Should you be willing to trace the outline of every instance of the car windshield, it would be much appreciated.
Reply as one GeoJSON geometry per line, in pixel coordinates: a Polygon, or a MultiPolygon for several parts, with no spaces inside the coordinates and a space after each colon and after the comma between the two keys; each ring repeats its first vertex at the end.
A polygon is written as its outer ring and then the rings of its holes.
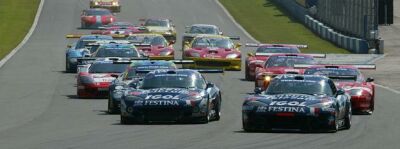
{"type": "Polygon", "coordinates": [[[190,29],[189,33],[194,34],[214,34],[214,35],[218,34],[218,32],[216,28],[211,26],[192,26],[190,29]]]}
{"type": "Polygon", "coordinates": [[[88,44],[93,43],[97,42],[95,41],[97,40],[81,40],[77,43],[76,48],[76,49],[80,49],[85,48],[88,44]]]}
{"type": "Polygon", "coordinates": [[[97,52],[96,53],[95,57],[139,57],[139,56],[136,50],[131,48],[99,48],[97,52]]]}
{"type": "Polygon", "coordinates": [[[167,44],[167,42],[164,37],[160,36],[144,35],[142,36],[139,35],[135,36],[130,36],[126,39],[134,43],[146,44],[155,45],[162,45],[166,46],[167,44]]]}
{"type": "Polygon", "coordinates": [[[321,80],[317,81],[313,80],[294,80],[290,79],[286,80],[281,80],[275,79],[277,80],[273,80],[266,90],[265,94],[271,95],[272,94],[299,94],[320,95],[325,95],[332,96],[333,92],[327,81],[321,80]]]}
{"type": "Polygon", "coordinates": [[[311,75],[321,75],[326,76],[330,78],[334,81],[356,81],[359,74],[358,70],[349,68],[309,68],[305,70],[304,74],[311,75]]]}
{"type": "Polygon", "coordinates": [[[100,45],[86,45],[85,48],[90,49],[88,50],[92,53],[96,51],[100,45]]]}
{"type": "Polygon", "coordinates": [[[233,43],[230,39],[224,38],[196,38],[193,42],[192,47],[195,48],[212,48],[214,47],[228,49],[232,49],[234,48],[234,44],[233,43]]]}
{"type": "Polygon", "coordinates": [[[270,67],[294,67],[294,65],[298,65],[303,64],[311,65],[316,63],[314,59],[312,57],[296,56],[273,56],[269,58],[265,65],[267,68],[270,67]]]}
{"type": "Polygon", "coordinates": [[[173,65],[165,64],[167,65],[149,65],[135,66],[130,69],[129,70],[125,78],[127,80],[129,80],[133,78],[142,77],[150,71],[154,70],[163,69],[173,69],[177,68],[173,65]]]}
{"type": "Polygon", "coordinates": [[[205,83],[203,79],[199,76],[195,74],[157,74],[151,73],[146,75],[143,81],[142,86],[143,89],[162,88],[196,88],[201,89],[205,88],[205,83]]]}
{"type": "Polygon", "coordinates": [[[297,48],[283,47],[259,47],[258,49],[257,47],[256,53],[300,53],[300,52],[297,48]]]}
{"type": "Polygon", "coordinates": [[[113,23],[112,23],[106,26],[114,27],[118,27],[125,28],[133,26],[134,25],[128,22],[115,22],[113,23]]]}
{"type": "Polygon", "coordinates": [[[89,73],[120,73],[124,72],[127,67],[130,64],[121,64],[105,63],[95,63],[91,65],[89,69],[89,73]]]}
{"type": "Polygon", "coordinates": [[[144,26],[155,26],[168,27],[168,21],[164,20],[159,20],[149,19],[145,22],[144,26]]]}
{"type": "Polygon", "coordinates": [[[86,13],[87,16],[92,16],[101,15],[99,16],[106,15],[111,15],[111,12],[107,10],[87,10],[86,13]]]}

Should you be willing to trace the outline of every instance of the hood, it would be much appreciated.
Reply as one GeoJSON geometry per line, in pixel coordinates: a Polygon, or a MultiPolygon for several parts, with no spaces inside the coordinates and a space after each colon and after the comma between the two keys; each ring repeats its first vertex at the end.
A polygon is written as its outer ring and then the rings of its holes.
{"type": "Polygon", "coordinates": [[[240,52],[233,49],[229,49],[219,48],[215,47],[217,48],[195,48],[188,50],[188,54],[186,55],[190,55],[190,53],[199,53],[201,58],[225,58],[230,54],[235,54],[239,56],[239,58],[241,57],[241,53],[240,52]]]}
{"type": "Polygon", "coordinates": [[[276,95],[265,95],[255,96],[248,98],[248,100],[257,101],[270,106],[309,106],[328,101],[334,101],[329,97],[324,95],[318,96],[309,95],[303,94],[278,94],[276,95]]]}
{"type": "Polygon", "coordinates": [[[195,97],[200,96],[200,95],[202,92],[202,90],[197,90],[178,88],[155,88],[157,89],[141,90],[135,90],[129,93],[131,95],[142,98],[142,99],[147,100],[185,100],[189,98],[190,97],[195,97]]]}

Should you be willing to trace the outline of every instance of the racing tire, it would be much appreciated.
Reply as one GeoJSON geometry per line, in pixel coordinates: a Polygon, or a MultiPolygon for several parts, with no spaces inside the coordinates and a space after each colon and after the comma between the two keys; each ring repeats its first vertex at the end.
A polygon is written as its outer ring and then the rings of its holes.
{"type": "Polygon", "coordinates": [[[218,97],[217,96],[218,101],[216,101],[216,104],[214,104],[215,115],[214,118],[215,121],[219,121],[221,116],[221,111],[220,113],[221,106],[221,102],[222,102],[220,93],[218,97]]]}
{"type": "Polygon", "coordinates": [[[121,124],[125,125],[134,124],[132,119],[127,117],[125,117],[121,115],[120,118],[120,120],[121,124]]]}
{"type": "Polygon", "coordinates": [[[110,98],[109,96],[108,103],[108,108],[107,113],[110,114],[117,114],[118,112],[118,110],[113,103],[113,102],[110,98]]]}
{"type": "Polygon", "coordinates": [[[207,101],[207,111],[206,109],[207,113],[206,111],[206,116],[203,116],[199,118],[196,122],[196,123],[203,124],[208,124],[206,123],[210,122],[211,116],[210,115],[209,108],[210,110],[209,105],[209,101],[207,101]]]}
{"type": "Polygon", "coordinates": [[[348,109],[346,113],[346,115],[344,119],[344,129],[350,129],[352,124],[351,125],[352,113],[352,109],[350,105],[347,109],[348,109]]]}
{"type": "Polygon", "coordinates": [[[69,63],[66,61],[65,67],[65,71],[68,73],[70,73],[71,72],[69,63]]]}
{"type": "MultiPolygon", "coordinates": [[[[250,79],[249,70],[248,66],[245,66],[245,79],[248,81],[252,81],[250,79]]],[[[247,64],[246,63],[246,65],[247,65],[247,64]]]]}
{"type": "Polygon", "coordinates": [[[244,131],[247,132],[255,132],[255,129],[253,127],[252,128],[250,124],[244,121],[244,116],[242,113],[242,126],[244,131]]]}
{"type": "Polygon", "coordinates": [[[83,22],[81,22],[81,29],[86,29],[86,24],[83,22]]]}
{"type": "Polygon", "coordinates": [[[329,125],[328,131],[332,133],[336,133],[339,129],[338,116],[338,111],[336,111],[336,114],[334,118],[334,124],[330,126],[329,125]]]}

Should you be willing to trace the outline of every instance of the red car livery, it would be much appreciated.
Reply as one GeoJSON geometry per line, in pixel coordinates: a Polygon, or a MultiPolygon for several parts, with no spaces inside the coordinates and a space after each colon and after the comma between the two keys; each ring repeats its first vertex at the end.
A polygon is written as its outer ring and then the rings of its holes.
{"type": "Polygon", "coordinates": [[[116,20],[115,17],[109,10],[100,8],[95,8],[93,9],[87,9],[82,11],[81,18],[81,28],[97,28],[101,26],[109,24],[115,21],[116,20]]]}
{"type": "Polygon", "coordinates": [[[270,56],[274,54],[293,53],[300,53],[299,47],[300,48],[307,48],[307,45],[303,45],[285,44],[252,44],[248,43],[247,42],[246,47],[257,47],[257,48],[254,53],[248,53],[248,57],[246,58],[245,65],[245,76],[246,80],[253,81],[255,78],[255,73],[256,67],[262,67],[262,65],[269,57],[270,56]]]}
{"type": "Polygon", "coordinates": [[[77,94],[79,98],[87,98],[91,97],[98,98],[107,97],[108,95],[109,87],[111,83],[115,78],[114,75],[118,75],[123,72],[125,71],[129,64],[123,63],[113,63],[113,61],[109,60],[103,60],[101,61],[96,61],[93,63],[86,66],[86,69],[78,69],[80,70],[77,77],[77,94]]]}
{"type": "Polygon", "coordinates": [[[321,65],[311,66],[305,70],[304,74],[313,75],[323,75],[333,80],[338,88],[341,88],[347,92],[351,97],[352,111],[360,113],[364,113],[371,114],[374,110],[374,106],[375,86],[373,82],[375,80],[372,78],[365,78],[359,69],[375,69],[375,65],[369,64],[365,65],[321,65]]]}
{"type": "Polygon", "coordinates": [[[138,50],[142,51],[145,55],[149,56],[150,59],[155,60],[173,60],[174,58],[174,50],[173,46],[174,42],[168,42],[161,34],[145,33],[143,34],[131,34],[128,38],[127,36],[127,40],[134,44],[138,50]]]}
{"type": "Polygon", "coordinates": [[[325,57],[325,54],[277,54],[269,57],[267,61],[261,66],[263,67],[257,67],[255,71],[256,72],[255,83],[255,88],[259,87],[263,90],[265,90],[269,84],[272,78],[278,75],[283,74],[303,74],[304,70],[303,68],[297,69],[293,66],[295,65],[304,64],[310,65],[317,64],[313,57],[325,57]]]}

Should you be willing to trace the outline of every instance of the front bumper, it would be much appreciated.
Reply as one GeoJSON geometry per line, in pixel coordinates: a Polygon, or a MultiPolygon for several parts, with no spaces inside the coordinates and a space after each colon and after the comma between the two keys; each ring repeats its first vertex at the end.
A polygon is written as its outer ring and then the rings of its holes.
{"type": "Polygon", "coordinates": [[[363,112],[371,110],[373,110],[372,107],[373,107],[373,103],[372,99],[373,100],[371,96],[367,96],[361,95],[363,96],[351,96],[351,100],[352,110],[356,112],[363,112]]]}
{"type": "Polygon", "coordinates": [[[185,65],[185,68],[192,68],[196,69],[200,68],[200,69],[204,68],[209,69],[222,69],[227,70],[240,71],[241,69],[241,59],[230,59],[212,58],[197,58],[190,57],[184,59],[193,60],[194,62],[194,64],[189,64],[185,65]]]}
{"type": "Polygon", "coordinates": [[[107,98],[109,94],[109,85],[78,85],[77,89],[77,93],[79,98],[107,98]]]}
{"type": "Polygon", "coordinates": [[[174,60],[174,55],[169,55],[167,56],[149,56],[150,60],[174,60]]]}

